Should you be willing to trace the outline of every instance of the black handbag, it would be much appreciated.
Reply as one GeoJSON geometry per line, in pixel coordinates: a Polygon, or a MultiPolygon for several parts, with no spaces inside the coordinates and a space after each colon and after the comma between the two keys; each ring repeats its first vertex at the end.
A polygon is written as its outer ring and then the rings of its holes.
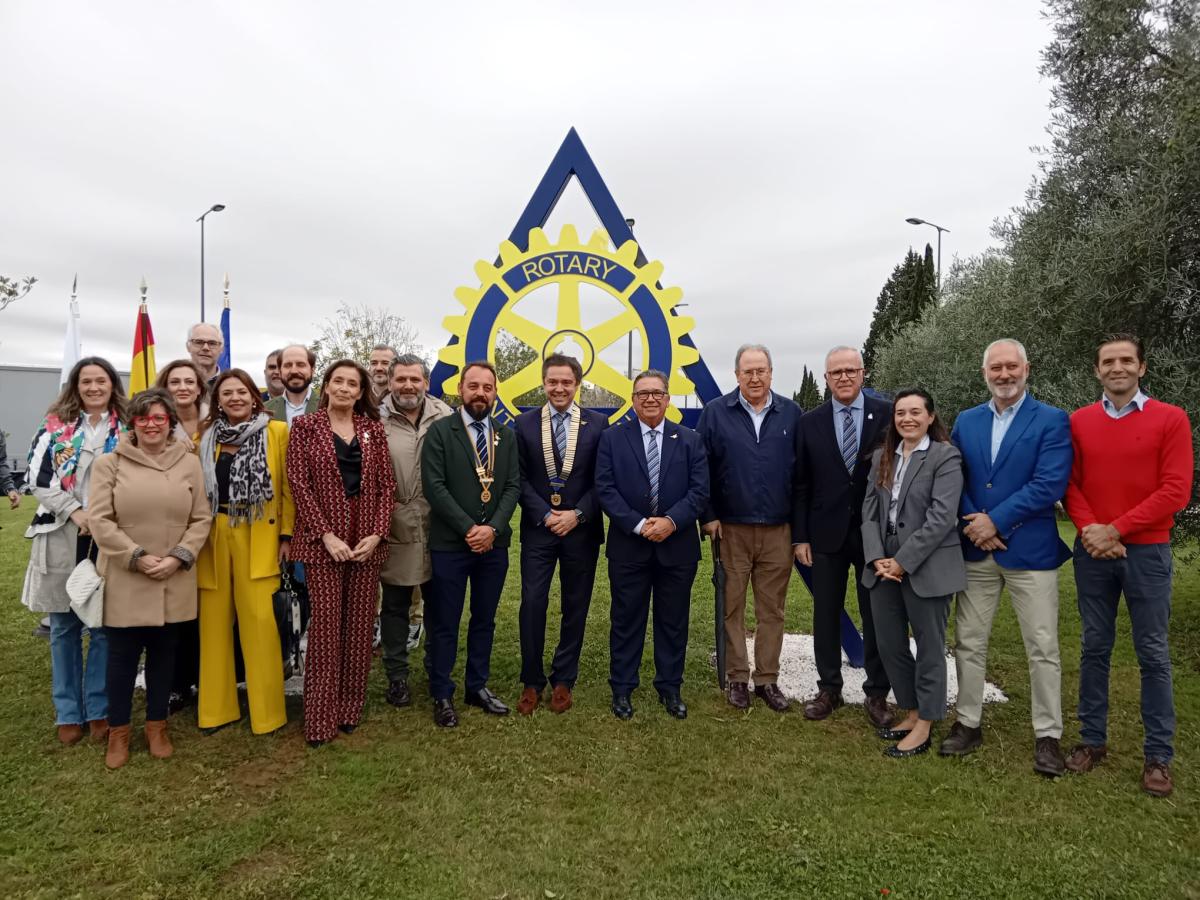
{"type": "Polygon", "coordinates": [[[280,568],[280,588],[274,592],[272,598],[274,615],[279,633],[285,680],[303,672],[303,655],[301,651],[301,639],[307,627],[310,613],[310,601],[306,585],[293,578],[290,564],[280,568]]]}

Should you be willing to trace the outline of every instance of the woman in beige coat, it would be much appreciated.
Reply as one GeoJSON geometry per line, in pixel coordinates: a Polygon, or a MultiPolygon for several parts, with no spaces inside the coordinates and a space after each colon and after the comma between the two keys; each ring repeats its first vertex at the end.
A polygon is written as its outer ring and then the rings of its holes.
{"type": "Polygon", "coordinates": [[[140,655],[146,652],[146,736],[151,755],[164,759],[174,752],[165,729],[179,624],[197,617],[197,584],[192,566],[208,536],[212,519],[199,460],[184,441],[172,433],[178,424],[173,402],[166,390],[152,389],[138,393],[127,410],[133,431],[121,440],[115,452],[98,460],[93,469],[89,501],[92,532],[100,550],[98,568],[105,579],[104,626],[109,639],[107,678],[110,724],[106,765],[117,769],[128,760],[132,696],[140,655]]]}

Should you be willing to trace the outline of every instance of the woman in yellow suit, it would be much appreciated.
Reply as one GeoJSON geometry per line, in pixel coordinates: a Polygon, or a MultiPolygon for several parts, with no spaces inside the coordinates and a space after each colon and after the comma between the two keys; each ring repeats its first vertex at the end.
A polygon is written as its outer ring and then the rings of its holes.
{"type": "Polygon", "coordinates": [[[252,732],[269,734],[286,724],[281,649],[271,598],[278,586],[281,560],[287,560],[295,513],[286,476],[287,425],[270,419],[251,377],[241,369],[230,369],[218,376],[212,388],[212,404],[202,432],[199,452],[209,501],[215,517],[210,535],[198,561],[200,656],[198,723],[202,729],[217,729],[241,718],[236,685],[233,640],[235,611],[244,661],[252,732]]]}

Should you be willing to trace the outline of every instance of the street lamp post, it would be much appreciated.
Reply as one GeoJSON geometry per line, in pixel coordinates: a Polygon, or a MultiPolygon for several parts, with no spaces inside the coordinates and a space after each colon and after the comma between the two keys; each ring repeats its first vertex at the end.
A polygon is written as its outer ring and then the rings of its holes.
{"type": "Polygon", "coordinates": [[[915,217],[910,217],[905,220],[908,224],[917,226],[922,225],[926,225],[933,227],[937,230],[937,287],[940,294],[941,288],[941,237],[943,232],[949,232],[949,229],[923,219],[915,217]]]}
{"type": "Polygon", "coordinates": [[[201,279],[200,283],[201,291],[200,303],[201,311],[200,321],[205,322],[205,218],[209,213],[222,211],[226,208],[224,204],[215,204],[197,219],[201,226],[201,251],[200,255],[201,269],[201,279]]]}

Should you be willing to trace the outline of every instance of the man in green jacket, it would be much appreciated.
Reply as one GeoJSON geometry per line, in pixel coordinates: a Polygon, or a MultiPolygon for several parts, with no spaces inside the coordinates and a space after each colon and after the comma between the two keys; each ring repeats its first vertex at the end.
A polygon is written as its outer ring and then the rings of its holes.
{"type": "Polygon", "coordinates": [[[284,421],[290,428],[296,416],[314,413],[319,405],[319,397],[312,387],[316,355],[309,347],[293,343],[279,351],[279,368],[285,389],[284,393],[267,401],[265,405],[268,413],[277,421],[284,421]]]}
{"type": "Polygon", "coordinates": [[[494,715],[506,715],[510,709],[487,687],[496,613],[507,571],[512,517],[521,491],[516,435],[490,415],[496,399],[496,371],[490,362],[468,362],[461,371],[458,391],[463,403],[459,412],[431,424],[421,451],[421,470],[424,496],[431,509],[429,535],[432,575],[426,606],[426,663],[437,726],[454,728],[459,723],[453,701],[455,685],[450,676],[456,660],[459,631],[469,580],[471,591],[465,676],[466,702],[494,715]]]}

